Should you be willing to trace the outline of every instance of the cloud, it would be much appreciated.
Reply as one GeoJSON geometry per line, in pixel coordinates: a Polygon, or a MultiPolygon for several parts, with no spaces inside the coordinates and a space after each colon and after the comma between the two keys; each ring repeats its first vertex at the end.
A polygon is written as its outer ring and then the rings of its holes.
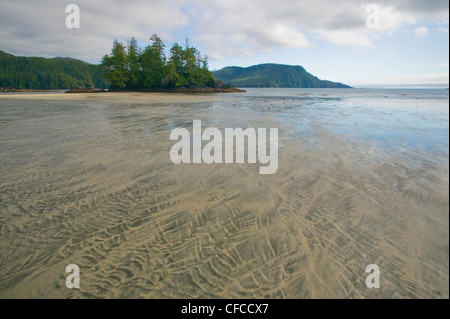
{"type": "Polygon", "coordinates": [[[278,1],[268,0],[174,0],[167,1],[153,0],[131,0],[126,2],[117,0],[80,0],[74,1],[81,9],[81,29],[66,29],[65,24],[65,7],[68,3],[55,0],[19,0],[17,1],[3,1],[0,13],[0,49],[22,55],[69,56],[81,58],[91,62],[98,62],[102,55],[110,50],[112,41],[115,37],[122,41],[134,35],[139,41],[147,41],[151,34],[156,33],[165,41],[182,41],[186,35],[207,54],[213,59],[223,59],[233,56],[253,56],[263,52],[273,52],[287,48],[307,48],[317,46],[322,40],[338,45],[370,47],[381,37],[405,28],[418,29],[417,24],[423,21],[435,21],[442,32],[448,31],[448,1],[434,0],[427,1],[417,0],[376,0],[380,10],[380,26],[376,29],[369,29],[366,25],[366,7],[372,1],[354,0],[319,0],[311,1],[289,0],[278,1]]]}
{"type": "Polygon", "coordinates": [[[124,5],[124,1],[114,0],[101,0],[91,1],[83,0],[73,1],[80,7],[80,29],[66,29],[65,20],[68,15],[65,11],[67,3],[54,0],[43,0],[37,1],[25,0],[17,1],[3,1],[0,13],[0,49],[16,54],[29,55],[37,55],[50,57],[57,56],[68,56],[81,58],[90,61],[98,61],[111,47],[112,40],[116,38],[122,40],[135,36],[143,41],[147,40],[154,32],[170,39],[173,32],[189,24],[190,20],[181,10],[182,1],[153,1],[135,0],[124,5]]]}
{"type": "Polygon", "coordinates": [[[429,33],[429,30],[425,27],[419,27],[417,28],[412,32],[416,35],[416,36],[422,38],[426,37],[429,33]]]}
{"type": "Polygon", "coordinates": [[[228,0],[199,0],[193,2],[190,10],[196,12],[196,41],[204,42],[210,56],[214,59],[224,58],[228,56],[225,52],[238,53],[240,47],[245,55],[256,54],[268,48],[279,49],[296,47],[305,48],[317,46],[320,40],[340,45],[362,47],[374,47],[374,41],[385,35],[389,35],[403,27],[413,26],[423,19],[443,19],[448,13],[448,3],[441,1],[431,1],[429,6],[420,1],[401,0],[394,3],[387,0],[377,1],[380,15],[380,26],[376,29],[369,29],[366,24],[368,1],[342,0],[338,2],[326,0],[304,1],[293,0],[287,1],[260,0],[256,1],[228,0]]]}
{"type": "Polygon", "coordinates": [[[281,24],[278,24],[261,33],[260,38],[270,44],[276,46],[280,46],[288,48],[306,47],[310,47],[312,46],[309,41],[304,34],[298,31],[281,24]]]}
{"type": "Polygon", "coordinates": [[[387,87],[391,86],[404,87],[431,87],[435,86],[438,87],[449,86],[449,72],[446,73],[430,74],[426,74],[405,76],[385,78],[368,79],[357,81],[351,85],[358,87],[382,86],[387,87]]]}
{"type": "Polygon", "coordinates": [[[329,31],[319,30],[315,32],[320,36],[320,37],[326,41],[339,45],[355,46],[366,47],[372,47],[373,45],[372,41],[370,37],[367,33],[359,31],[349,30],[343,30],[329,31]]]}

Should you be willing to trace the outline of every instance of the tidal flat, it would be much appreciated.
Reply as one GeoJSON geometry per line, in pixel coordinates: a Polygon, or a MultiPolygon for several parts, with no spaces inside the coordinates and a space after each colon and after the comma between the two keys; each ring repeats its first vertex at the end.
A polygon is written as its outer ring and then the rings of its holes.
{"type": "Polygon", "coordinates": [[[215,94],[120,93],[86,94],[0,94],[0,298],[449,298],[449,90],[271,89],[247,89],[247,93],[215,94]],[[275,174],[259,175],[260,164],[245,163],[241,164],[173,164],[169,154],[174,142],[168,138],[174,128],[192,129],[193,120],[201,120],[203,128],[278,128],[278,168],[275,174]],[[80,269],[80,289],[66,289],[66,267],[76,263],[80,269]],[[377,264],[380,270],[380,289],[368,289],[365,284],[368,264],[377,264]]]}

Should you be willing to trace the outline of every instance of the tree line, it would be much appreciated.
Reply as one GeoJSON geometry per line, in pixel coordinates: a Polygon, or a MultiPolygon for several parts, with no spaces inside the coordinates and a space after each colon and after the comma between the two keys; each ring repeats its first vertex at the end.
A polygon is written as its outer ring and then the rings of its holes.
{"type": "Polygon", "coordinates": [[[19,57],[0,51],[0,87],[6,88],[35,89],[65,89],[73,87],[88,87],[107,88],[110,84],[102,75],[97,65],[93,65],[79,60],[68,58],[55,58],[49,59],[38,57],[19,57]]]}
{"type": "Polygon", "coordinates": [[[151,43],[142,49],[138,45],[137,41],[134,37],[129,40],[126,46],[121,42],[114,40],[111,53],[103,56],[100,66],[101,72],[111,83],[111,89],[160,89],[183,88],[212,88],[217,86],[218,82],[213,75],[208,69],[208,62],[207,57],[201,56],[200,51],[187,43],[184,47],[176,42],[170,47],[168,58],[166,55],[166,47],[162,40],[155,34],[150,37],[151,43]]]}

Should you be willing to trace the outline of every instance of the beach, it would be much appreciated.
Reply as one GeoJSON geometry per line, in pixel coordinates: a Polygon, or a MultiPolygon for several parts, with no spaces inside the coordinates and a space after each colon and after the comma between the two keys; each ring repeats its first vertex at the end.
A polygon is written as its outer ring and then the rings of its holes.
{"type": "Polygon", "coordinates": [[[448,90],[380,90],[248,89],[246,93],[214,94],[120,93],[84,94],[0,94],[0,298],[434,298],[449,298],[449,195],[448,90]],[[192,130],[193,120],[201,120],[203,128],[278,128],[278,170],[272,175],[260,175],[258,163],[173,164],[168,154],[175,141],[168,139],[172,130],[179,127],[192,130]],[[67,289],[65,267],[76,263],[80,269],[80,289],[67,289]],[[380,289],[366,288],[366,266],[376,263],[380,270],[380,289]]]}

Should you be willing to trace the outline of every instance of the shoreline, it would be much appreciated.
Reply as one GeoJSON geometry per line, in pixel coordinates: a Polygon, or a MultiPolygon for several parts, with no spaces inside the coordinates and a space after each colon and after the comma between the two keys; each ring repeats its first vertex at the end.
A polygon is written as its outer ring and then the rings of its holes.
{"type": "Polygon", "coordinates": [[[84,89],[70,89],[65,92],[70,94],[81,93],[142,93],[243,93],[247,91],[233,87],[228,88],[180,88],[162,89],[164,88],[158,89],[132,89],[110,90],[107,91],[103,89],[92,88],[84,89]]]}
{"type": "Polygon", "coordinates": [[[32,89],[8,88],[2,88],[4,87],[0,88],[0,93],[11,93],[30,92],[50,92],[64,90],[62,89],[32,89]]]}
{"type": "Polygon", "coordinates": [[[131,101],[137,103],[157,103],[161,102],[166,103],[167,101],[176,103],[181,102],[191,103],[198,102],[208,102],[220,100],[222,95],[220,94],[200,93],[176,92],[179,94],[173,94],[166,92],[143,92],[124,91],[120,92],[103,92],[102,94],[96,93],[79,93],[67,94],[63,92],[58,93],[48,92],[39,92],[23,94],[0,94],[0,100],[29,100],[68,101],[102,101],[108,103],[113,103],[117,102],[124,103],[131,101]]]}
{"type": "Polygon", "coordinates": [[[240,89],[234,87],[222,88],[171,88],[166,89],[162,88],[150,89],[127,89],[111,90],[99,88],[82,88],[60,89],[24,89],[18,88],[0,87],[0,93],[42,93],[60,91],[64,91],[64,93],[72,94],[95,93],[193,93],[197,94],[208,93],[243,93],[247,91],[240,89]]]}

